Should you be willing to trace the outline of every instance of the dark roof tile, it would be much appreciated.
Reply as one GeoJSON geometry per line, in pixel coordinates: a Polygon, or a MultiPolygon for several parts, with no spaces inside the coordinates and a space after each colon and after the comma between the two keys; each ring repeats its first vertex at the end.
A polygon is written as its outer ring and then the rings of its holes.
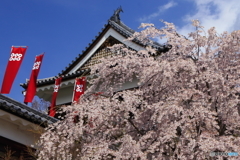
{"type": "MultiPolygon", "coordinates": [[[[71,73],[70,73],[63,75],[59,74],[59,77],[62,77],[62,81],[71,79],[77,77],[82,76],[80,75],[86,74],[90,72],[90,69],[86,69],[79,71],[71,73]]],[[[41,86],[49,84],[53,84],[55,83],[55,79],[58,78],[57,75],[56,77],[52,77],[43,79],[38,79],[37,84],[37,86],[41,86]]],[[[27,88],[27,83],[22,83],[19,85],[23,87],[23,88],[27,88]]]]}
{"type": "MultiPolygon", "coordinates": [[[[70,75],[65,75],[73,68],[86,56],[88,51],[97,41],[109,28],[113,28],[114,29],[122,35],[127,38],[131,36],[135,31],[133,30],[122,22],[120,19],[119,14],[116,18],[114,14],[108,21],[108,23],[104,25],[104,27],[101,32],[98,32],[98,34],[92,42],[93,43],[89,43],[87,47],[82,52],[82,54],[79,54],[76,58],[75,56],[75,60],[74,60],[66,66],[64,70],[60,71],[62,72],[57,75],[67,78],[70,75]]],[[[38,85],[43,85],[47,84],[54,83],[55,78],[52,79],[54,80],[50,80],[48,77],[44,82],[40,80],[38,80],[38,85]]],[[[161,51],[162,50],[166,49],[165,45],[162,45],[156,42],[150,45],[154,46],[153,47],[161,51]]],[[[141,41],[135,39],[134,42],[140,45],[145,46],[141,41]]],[[[25,83],[23,84],[19,84],[24,88],[28,87],[27,86],[27,84],[25,83]]],[[[74,73],[71,75],[75,75],[77,76],[80,74],[78,73],[74,73]]],[[[121,9],[121,8],[122,7],[118,8],[121,9]]],[[[116,9],[115,13],[117,11],[116,9]]]]}
{"type": "Polygon", "coordinates": [[[33,123],[34,123],[43,127],[44,127],[48,126],[46,125],[52,123],[57,122],[57,119],[56,119],[38,111],[32,108],[31,108],[24,104],[14,100],[8,97],[1,94],[0,95],[0,109],[4,110],[5,111],[15,115],[33,123]]]}

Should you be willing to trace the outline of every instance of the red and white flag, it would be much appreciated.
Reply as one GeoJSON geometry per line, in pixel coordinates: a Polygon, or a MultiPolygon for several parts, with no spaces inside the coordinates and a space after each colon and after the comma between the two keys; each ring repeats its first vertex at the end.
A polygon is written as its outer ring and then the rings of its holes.
{"type": "Polygon", "coordinates": [[[82,78],[76,78],[75,80],[75,84],[73,98],[72,102],[74,103],[78,103],[79,100],[81,95],[85,93],[84,92],[86,84],[86,78],[84,77],[80,77],[82,78]]]}
{"type": "Polygon", "coordinates": [[[38,75],[39,73],[42,62],[42,61],[44,54],[40,54],[42,55],[36,56],[34,64],[32,70],[30,79],[28,85],[25,97],[24,102],[32,102],[33,99],[35,95],[36,91],[37,83],[36,85],[38,75]]]}
{"type": "Polygon", "coordinates": [[[51,107],[50,105],[49,115],[53,117],[55,116],[56,112],[55,105],[56,107],[56,100],[59,88],[60,88],[60,84],[61,84],[62,77],[58,78],[55,80],[55,82],[54,91],[52,96],[51,107]]]}
{"type": "Polygon", "coordinates": [[[12,46],[11,49],[11,53],[7,66],[4,77],[0,93],[4,94],[8,94],[10,92],[12,85],[20,67],[22,62],[27,49],[27,46],[23,46],[15,47],[17,46],[12,46]]]}

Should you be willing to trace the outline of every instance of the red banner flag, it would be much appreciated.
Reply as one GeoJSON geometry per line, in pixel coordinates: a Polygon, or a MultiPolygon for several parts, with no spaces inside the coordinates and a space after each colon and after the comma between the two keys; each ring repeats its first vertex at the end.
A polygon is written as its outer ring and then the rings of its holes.
{"type": "Polygon", "coordinates": [[[55,116],[56,112],[55,108],[54,108],[56,105],[56,100],[59,88],[60,88],[60,84],[61,84],[62,77],[58,78],[55,80],[55,82],[54,91],[52,96],[51,107],[50,105],[49,115],[53,117],[55,116]]]}
{"type": "Polygon", "coordinates": [[[85,77],[80,77],[82,78],[76,78],[75,83],[74,92],[73,99],[73,103],[78,103],[79,99],[82,94],[84,94],[85,87],[86,83],[86,81],[85,77]]]}
{"type": "Polygon", "coordinates": [[[36,56],[34,64],[32,70],[31,76],[28,84],[27,91],[26,93],[24,102],[32,102],[33,97],[35,96],[36,90],[36,83],[37,79],[40,69],[42,62],[42,61],[44,54],[40,54],[42,55],[36,56]]]}
{"type": "Polygon", "coordinates": [[[8,63],[5,73],[5,75],[3,81],[1,91],[0,93],[4,94],[8,94],[10,92],[12,85],[20,67],[22,62],[27,49],[27,46],[23,46],[17,47],[12,46],[11,49],[11,54],[8,63]]]}

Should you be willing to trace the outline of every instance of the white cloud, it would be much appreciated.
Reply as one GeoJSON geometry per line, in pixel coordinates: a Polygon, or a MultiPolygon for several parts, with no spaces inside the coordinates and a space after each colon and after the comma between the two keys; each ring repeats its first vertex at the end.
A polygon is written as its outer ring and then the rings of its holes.
{"type": "Polygon", "coordinates": [[[158,6],[158,10],[155,12],[149,15],[139,19],[140,22],[148,22],[157,17],[162,13],[169,9],[170,8],[171,8],[177,5],[178,4],[172,1],[170,1],[170,2],[166,4],[159,7],[158,6]]]}
{"type": "Polygon", "coordinates": [[[223,33],[221,32],[226,31],[230,32],[234,30],[239,30],[240,28],[240,5],[239,0],[193,0],[196,5],[196,12],[193,14],[184,16],[184,21],[189,24],[184,26],[178,29],[178,32],[184,35],[186,35],[187,32],[188,34],[190,30],[194,30],[190,26],[191,20],[196,19],[198,19],[201,23],[201,25],[205,27],[204,29],[206,30],[214,26],[218,32],[219,33],[223,33]]]}

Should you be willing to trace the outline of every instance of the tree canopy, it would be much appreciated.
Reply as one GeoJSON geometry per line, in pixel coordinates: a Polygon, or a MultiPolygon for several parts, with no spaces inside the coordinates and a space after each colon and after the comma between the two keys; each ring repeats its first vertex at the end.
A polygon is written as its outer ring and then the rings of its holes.
{"type": "MultiPolygon", "coordinates": [[[[197,28],[186,37],[177,33],[175,27],[172,23],[163,22],[166,27],[158,29],[152,24],[141,24],[143,30],[134,34],[129,40],[138,39],[146,46],[146,50],[134,51],[121,44],[115,45],[109,49],[116,55],[102,60],[102,63],[97,64],[91,68],[91,74],[97,76],[91,80],[91,84],[78,104],[64,107],[63,111],[67,113],[64,119],[48,127],[45,133],[40,137],[38,155],[39,159],[115,159],[177,159],[181,160],[198,159],[211,159],[209,152],[240,152],[240,35],[240,31],[226,32],[218,34],[214,27],[205,32],[199,21],[193,20],[193,26],[197,28]],[[165,38],[171,49],[164,53],[158,52],[152,45],[157,38],[165,38]],[[120,90],[125,83],[137,80],[136,87],[125,90],[120,90]]],[[[237,157],[226,157],[231,160],[237,157]]]]}

